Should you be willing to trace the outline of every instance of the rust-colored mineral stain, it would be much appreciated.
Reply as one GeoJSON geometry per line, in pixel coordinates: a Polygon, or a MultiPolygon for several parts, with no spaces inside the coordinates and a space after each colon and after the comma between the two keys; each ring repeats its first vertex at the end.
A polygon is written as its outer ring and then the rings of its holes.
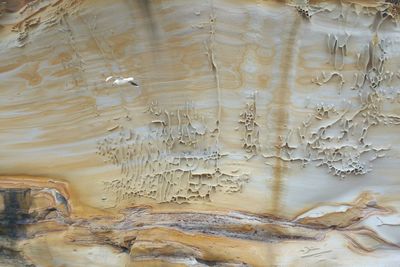
{"type": "MultiPolygon", "coordinates": [[[[289,99],[290,95],[289,79],[291,79],[290,74],[291,69],[294,68],[293,64],[293,60],[296,53],[294,50],[296,43],[296,39],[301,20],[300,16],[293,15],[294,19],[292,23],[288,37],[284,42],[286,45],[283,50],[280,66],[280,81],[273,97],[274,103],[277,107],[274,115],[276,124],[276,140],[275,144],[276,150],[276,155],[280,155],[281,147],[280,148],[281,142],[280,136],[284,135],[285,128],[288,121],[288,110],[290,103],[289,99]]],[[[283,172],[286,167],[284,162],[277,157],[274,164],[273,171],[272,198],[271,203],[272,201],[271,209],[272,213],[276,215],[279,211],[281,207],[281,200],[283,181],[282,183],[283,172]]]]}
{"type": "Polygon", "coordinates": [[[21,66],[23,64],[19,62],[18,63],[14,63],[1,66],[0,67],[0,73],[3,73],[11,71],[21,66]]]}
{"type": "Polygon", "coordinates": [[[131,32],[127,35],[124,31],[123,33],[115,34],[105,40],[112,50],[115,57],[120,58],[124,57],[125,56],[127,47],[136,41],[136,32],[131,32]]]}
{"type": "MultiPolygon", "coordinates": [[[[234,263],[246,263],[251,266],[265,266],[266,261],[272,267],[268,252],[272,246],[269,245],[247,240],[235,239],[227,239],[226,237],[218,236],[213,236],[205,234],[198,234],[194,235],[190,233],[186,233],[175,229],[166,229],[159,227],[155,227],[153,228],[144,230],[137,233],[136,241],[139,245],[141,241],[147,241],[162,240],[165,242],[176,243],[178,242],[184,246],[190,246],[201,252],[201,258],[206,261],[219,262],[229,262],[231,255],[235,255],[235,259],[234,263]],[[258,256],[255,257],[250,254],[244,253],[250,249],[258,256]]],[[[133,247],[131,252],[135,252],[135,247],[133,247]]],[[[130,255],[134,255],[137,253],[133,253],[130,255]]]]}
{"type": "Polygon", "coordinates": [[[39,67],[40,63],[36,63],[24,69],[25,70],[21,72],[17,75],[20,77],[26,80],[30,86],[34,86],[40,84],[42,80],[42,78],[38,72],[39,67]]]}
{"type": "Polygon", "coordinates": [[[69,75],[73,75],[74,73],[78,73],[79,71],[79,69],[75,67],[69,67],[71,68],[66,68],[55,72],[51,74],[51,76],[60,77],[68,76],[69,75]]]}
{"type": "Polygon", "coordinates": [[[68,62],[72,60],[72,56],[71,53],[65,52],[60,52],[55,58],[51,59],[50,63],[51,65],[55,65],[68,62]]]}
{"type": "Polygon", "coordinates": [[[7,3],[6,4],[6,10],[9,12],[15,12],[19,10],[23,7],[29,3],[35,1],[33,0],[7,0],[3,2],[7,3]]]}
{"type": "Polygon", "coordinates": [[[12,176],[6,175],[0,175],[0,179],[1,181],[0,185],[0,189],[6,188],[10,189],[11,188],[15,189],[22,188],[52,188],[58,190],[62,195],[68,199],[70,198],[70,190],[67,183],[59,181],[54,180],[46,177],[35,176],[23,175],[12,176]]]}

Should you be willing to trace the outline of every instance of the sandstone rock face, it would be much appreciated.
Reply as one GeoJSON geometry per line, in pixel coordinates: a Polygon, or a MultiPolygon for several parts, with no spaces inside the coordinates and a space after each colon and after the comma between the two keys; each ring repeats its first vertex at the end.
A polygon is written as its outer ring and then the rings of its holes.
{"type": "Polygon", "coordinates": [[[398,174],[400,159],[400,30],[398,26],[400,6],[396,1],[320,1],[168,0],[164,1],[124,0],[23,0],[2,2],[0,6],[0,266],[397,266],[400,261],[400,185],[398,174]],[[128,84],[117,86],[105,81],[108,76],[134,77],[139,87],[128,84]]]}

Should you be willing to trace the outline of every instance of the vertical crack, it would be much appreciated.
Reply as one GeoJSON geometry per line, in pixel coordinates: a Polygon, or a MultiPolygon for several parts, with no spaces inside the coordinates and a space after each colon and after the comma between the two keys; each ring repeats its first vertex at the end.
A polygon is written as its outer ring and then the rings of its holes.
{"type": "Polygon", "coordinates": [[[213,0],[211,0],[211,11],[209,23],[210,28],[209,29],[209,37],[207,41],[206,42],[207,51],[212,70],[215,78],[216,83],[217,95],[217,103],[218,109],[217,107],[216,134],[217,145],[219,141],[220,130],[219,128],[221,117],[221,92],[219,74],[219,69],[216,61],[215,44],[215,28],[216,18],[214,9],[213,0]]]}

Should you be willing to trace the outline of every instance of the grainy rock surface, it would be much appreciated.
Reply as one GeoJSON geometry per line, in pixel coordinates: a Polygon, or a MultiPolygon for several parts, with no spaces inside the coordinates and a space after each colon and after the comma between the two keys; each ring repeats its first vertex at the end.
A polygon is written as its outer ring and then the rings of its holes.
{"type": "Polygon", "coordinates": [[[400,27],[400,5],[395,1],[342,0],[336,1],[152,0],[53,0],[9,1],[0,4],[0,266],[328,266],[397,266],[400,261],[400,182],[398,173],[400,161],[400,27]],[[108,76],[134,77],[138,87],[128,84],[117,86],[105,81],[108,76]]]}

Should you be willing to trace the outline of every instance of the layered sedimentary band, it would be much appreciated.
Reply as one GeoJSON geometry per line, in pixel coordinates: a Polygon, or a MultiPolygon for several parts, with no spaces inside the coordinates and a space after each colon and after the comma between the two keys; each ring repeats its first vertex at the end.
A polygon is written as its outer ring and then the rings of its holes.
{"type": "Polygon", "coordinates": [[[366,266],[395,266],[399,262],[400,184],[397,175],[400,156],[400,107],[399,103],[400,73],[400,5],[395,1],[258,1],[231,0],[192,1],[20,0],[0,3],[0,218],[0,266],[366,266]],[[134,77],[135,84],[113,84],[105,81],[109,77],[134,77]]]}

